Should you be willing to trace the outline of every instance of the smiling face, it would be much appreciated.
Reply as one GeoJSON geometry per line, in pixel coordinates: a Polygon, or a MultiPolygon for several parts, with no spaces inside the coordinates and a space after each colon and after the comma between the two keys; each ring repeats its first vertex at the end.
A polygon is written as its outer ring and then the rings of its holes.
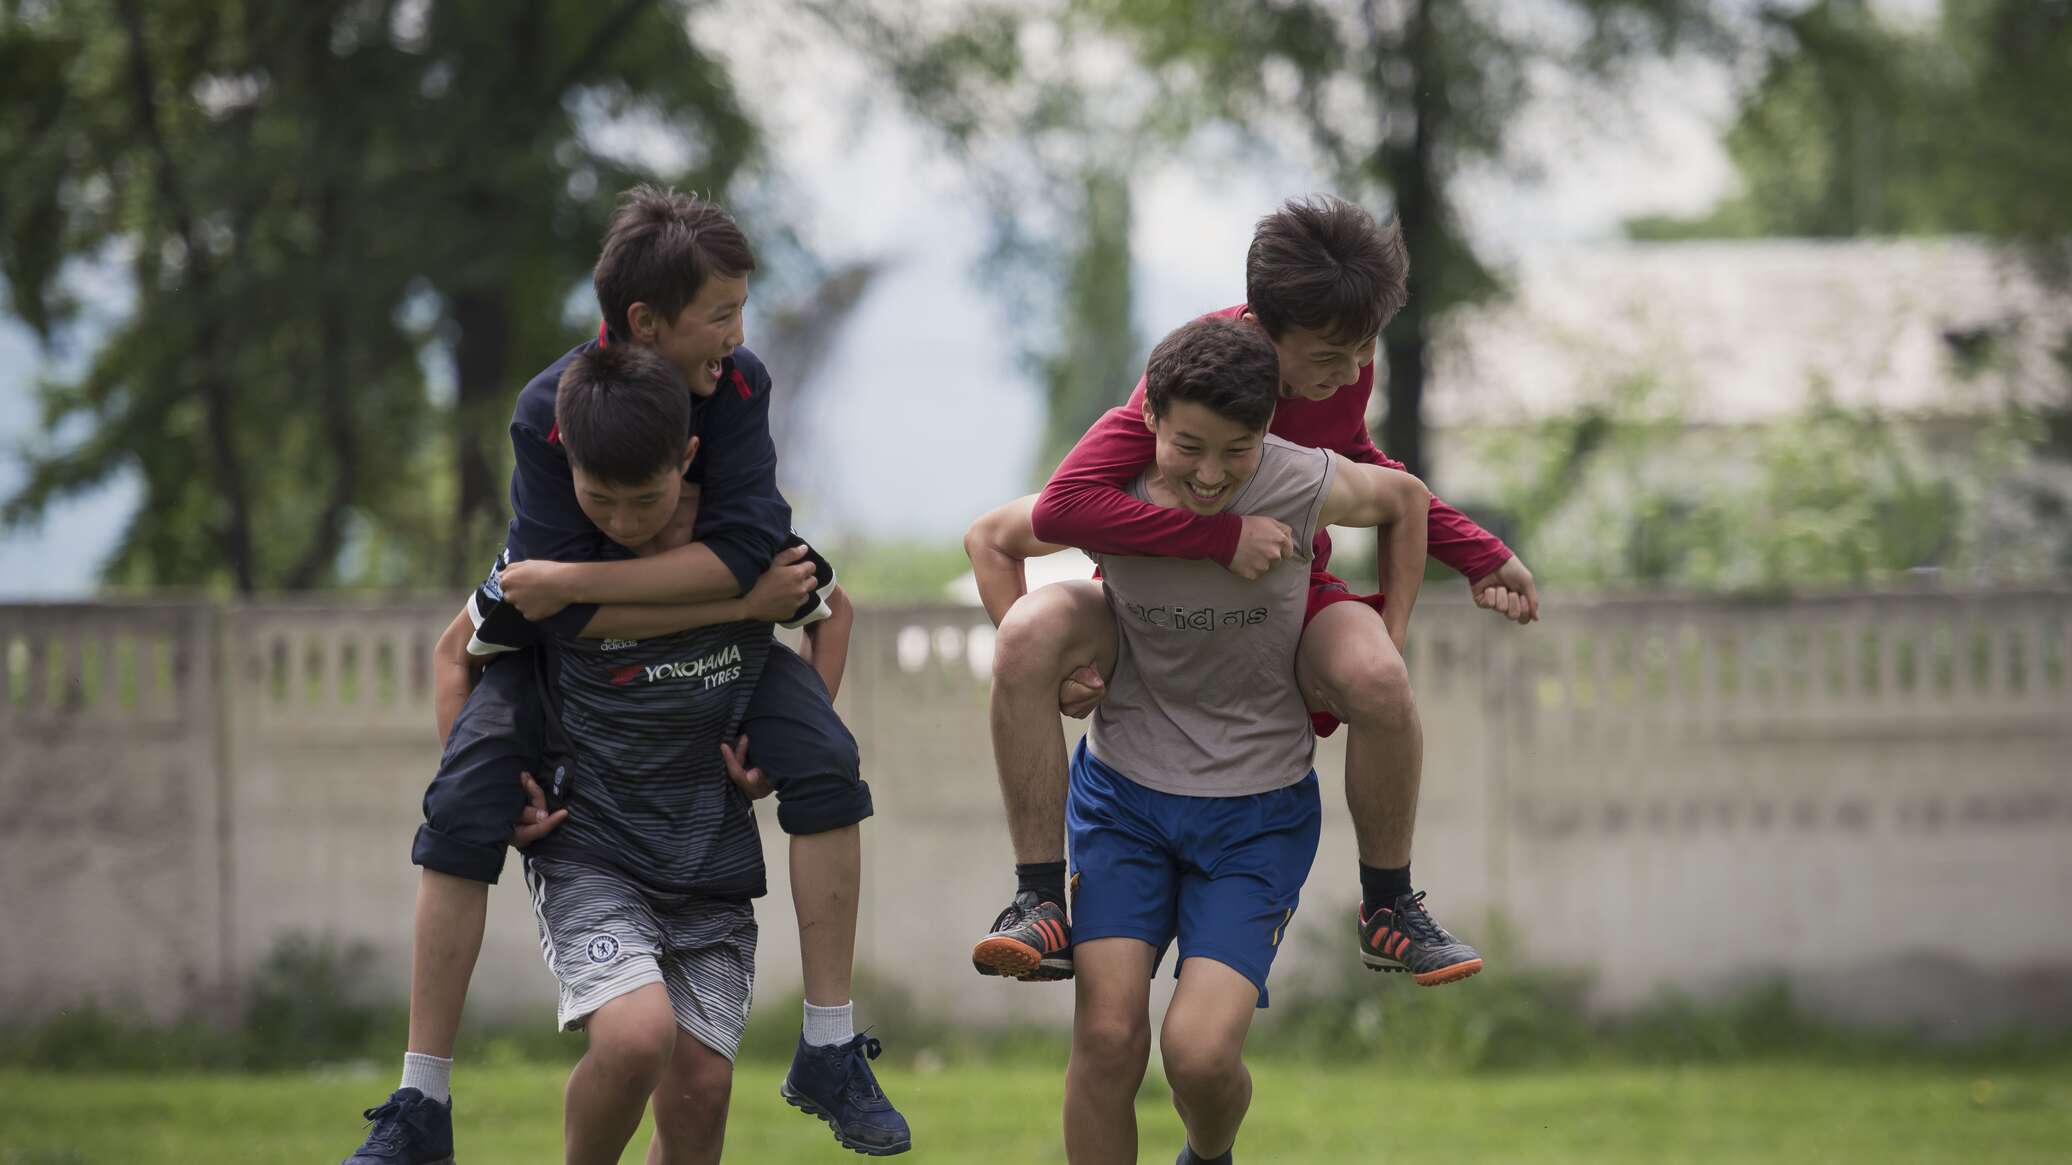
{"type": "Polygon", "coordinates": [[[1162,418],[1146,403],[1144,421],[1156,438],[1155,471],[1150,487],[1154,500],[1202,514],[1218,514],[1228,507],[1241,487],[1258,470],[1266,429],[1252,429],[1193,400],[1173,401],[1162,418]]]}
{"type": "Polygon", "coordinates": [[[1378,337],[1372,336],[1353,342],[1333,341],[1324,334],[1307,328],[1289,327],[1280,337],[1271,337],[1278,358],[1282,388],[1286,394],[1316,401],[1327,399],[1339,390],[1356,382],[1361,374],[1373,361],[1378,337]]]}
{"type": "Polygon", "coordinates": [[[748,292],[746,276],[712,275],[705,280],[696,296],[671,320],[645,303],[635,303],[628,313],[635,340],[656,350],[681,373],[694,395],[709,396],[715,391],[723,362],[743,340],[743,312],[748,292]]]}

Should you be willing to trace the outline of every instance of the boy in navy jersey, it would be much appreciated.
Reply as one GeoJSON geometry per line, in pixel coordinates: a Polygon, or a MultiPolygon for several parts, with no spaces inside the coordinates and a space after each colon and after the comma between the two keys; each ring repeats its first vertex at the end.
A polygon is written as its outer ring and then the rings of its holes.
{"type": "MultiPolygon", "coordinates": [[[[765,892],[762,856],[749,801],[724,773],[718,745],[731,737],[774,647],[770,624],[737,620],[657,634],[599,639],[557,630],[539,655],[549,710],[567,737],[566,821],[525,851],[525,870],[548,964],[561,983],[560,1027],[588,1030],[590,1044],[567,1086],[566,1159],[571,1162],[617,1162],[652,1095],[657,1129],[649,1160],[672,1163],[719,1161],[735,1051],[748,1013],[757,929],[749,901],[765,892]]],[[[560,382],[557,421],[583,507],[614,541],[640,554],[658,554],[698,441],[676,442],[687,425],[687,400],[673,369],[659,357],[629,345],[586,352],[568,365],[560,382]]]]}
{"type": "MultiPolygon", "coordinates": [[[[476,649],[490,651],[581,634],[628,639],[626,628],[700,602],[737,599],[776,561],[807,619],[819,615],[824,582],[803,562],[779,561],[789,529],[789,509],[775,485],[775,453],[768,430],[770,380],[760,361],[739,344],[746,282],[756,263],[743,235],[724,210],[679,194],[642,187],[628,193],[610,225],[593,278],[606,323],[597,341],[580,345],[533,379],[520,396],[511,424],[513,517],[499,566],[474,601],[476,649]],[[635,557],[611,525],[656,502],[652,497],[619,498],[595,521],[580,500],[554,415],[555,389],[571,360],[615,344],[650,348],[689,383],[688,432],[705,450],[688,471],[701,490],[694,542],[647,557],[635,557]]],[[[461,716],[476,729],[450,741],[425,801],[426,820],[412,851],[422,871],[414,934],[410,1041],[401,1088],[374,1113],[375,1128],[349,1165],[428,1165],[451,1155],[450,1056],[486,915],[487,884],[495,881],[525,798],[520,773],[553,771],[537,669],[501,659],[485,669],[461,716]]],[[[740,760],[762,772],[776,791],[779,824],[791,838],[790,862],[806,995],[805,1022],[786,1088],[797,1106],[828,1121],[845,1146],[881,1152],[908,1139],[904,1120],[883,1100],[854,1031],[849,995],[861,858],[859,822],[872,813],[853,738],[834,713],[827,686],[804,659],[779,644],[755,681],[741,725],[754,753],[740,760]]]]}

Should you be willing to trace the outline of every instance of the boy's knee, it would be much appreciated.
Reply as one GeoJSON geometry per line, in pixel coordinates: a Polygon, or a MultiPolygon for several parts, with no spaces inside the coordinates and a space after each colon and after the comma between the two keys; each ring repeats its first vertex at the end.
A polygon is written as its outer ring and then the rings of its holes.
{"type": "Polygon", "coordinates": [[[600,1031],[593,1027],[588,1054],[598,1069],[631,1088],[636,1088],[643,1093],[651,1092],[660,1082],[674,1054],[675,1027],[667,1024],[619,1024],[600,1031]]]}
{"type": "MultiPolygon", "coordinates": [[[[681,1056],[655,1095],[655,1123],[664,1143],[666,1160],[672,1163],[718,1158],[717,1150],[729,1109],[732,1080],[732,1064],[715,1053],[685,1064],[681,1056]]],[[[692,1037],[679,1035],[681,1041],[692,1037]]]]}
{"type": "Polygon", "coordinates": [[[1176,1093],[1188,1095],[1213,1094],[1227,1089],[1243,1071],[1238,1049],[1224,1046],[1219,1042],[1168,1035],[1161,1044],[1162,1060],[1167,1080],[1176,1093]]]}
{"type": "Polygon", "coordinates": [[[1415,719],[1416,711],[1407,669],[1399,656],[1377,658],[1361,655],[1349,655],[1334,661],[1325,678],[1348,722],[1385,727],[1401,726],[1415,719]]]}
{"type": "Polygon", "coordinates": [[[1077,1022],[1073,1052],[1096,1062],[1106,1070],[1121,1073],[1140,1072],[1148,1056],[1150,1041],[1149,1023],[1146,1017],[1115,1014],[1097,1014],[1083,1017],[1077,1022]]]}
{"type": "Polygon", "coordinates": [[[994,644],[993,669],[995,683],[1046,685],[1053,688],[1064,677],[1062,663],[1065,651],[1075,638],[1074,607],[1041,590],[1023,597],[1009,611],[998,628],[994,644]]]}

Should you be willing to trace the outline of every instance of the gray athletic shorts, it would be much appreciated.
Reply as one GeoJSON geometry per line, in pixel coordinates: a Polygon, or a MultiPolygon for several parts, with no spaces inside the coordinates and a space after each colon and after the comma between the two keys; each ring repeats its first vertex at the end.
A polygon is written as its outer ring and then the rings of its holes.
{"type": "Polygon", "coordinates": [[[526,876],[546,962],[560,983],[558,1022],[562,1031],[579,1029],[607,1002],[653,982],[665,985],[679,1026],[704,1045],[732,1060],[738,1050],[752,998],[757,925],[749,902],[660,895],[609,869],[565,861],[526,859],[526,876]]]}

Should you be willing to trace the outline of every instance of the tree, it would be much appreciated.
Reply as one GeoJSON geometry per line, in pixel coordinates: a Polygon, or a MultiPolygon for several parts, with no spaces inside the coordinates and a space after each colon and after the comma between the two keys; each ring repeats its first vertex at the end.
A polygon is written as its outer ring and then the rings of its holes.
{"type": "Polygon", "coordinates": [[[1093,238],[1095,200],[1056,196],[1110,173],[1120,181],[1147,161],[1174,155],[1210,123],[1235,128],[1279,157],[1313,150],[1350,198],[1393,201],[1412,254],[1411,303],[1383,336],[1388,408],[1383,444],[1421,474],[1432,470],[1422,423],[1427,354],[1435,326],[1448,310],[1491,293],[1498,285],[1464,234],[1452,200],[1452,182],[1469,164],[1504,160],[1510,123],[1534,93],[1533,76],[1550,65],[1610,82],[1628,65],[1691,45],[1715,51],[1728,43],[1711,6],[1692,0],[1548,0],[1521,19],[1521,6],[1471,0],[1057,0],[1049,4],[978,0],[955,16],[859,2],[821,6],[828,19],[887,63],[916,114],[938,126],[995,189],[1019,190],[1019,200],[995,198],[1014,231],[1026,235],[1030,202],[1081,208],[1080,216],[1048,231],[1049,246],[1021,248],[1037,257],[1060,310],[1044,317],[1073,359],[1092,349],[1064,320],[1105,318],[1088,285],[1074,283],[1073,240],[1093,238]],[[999,183],[991,174],[1049,174],[1048,199],[1031,199],[1029,184],[999,183]],[[1118,46],[1144,70],[1117,77],[1112,58],[1118,46]]]}
{"type": "Polygon", "coordinates": [[[2062,195],[2072,184],[2072,51],[2072,5],[2059,0],[1993,0],[1943,5],[1938,22],[1917,29],[1885,25],[1859,0],[1822,0],[1804,9],[1767,12],[1764,64],[1725,140],[1745,189],[1706,215],[1692,220],[1642,220],[1631,225],[1639,237],[1848,236],[1908,234],[1973,234],[2020,245],[2047,270],[2064,273],[2072,247],[2072,206],[2062,195]]]}
{"type": "MultiPolygon", "coordinates": [[[[2004,247],[2011,262],[2024,262],[2062,292],[2072,278],[2072,149],[2072,4],[2061,0],[1986,0],[1944,4],[1936,21],[1917,27],[1882,24],[1860,0],[1823,0],[1803,9],[1770,11],[1766,21],[1766,60],[1725,140],[1744,190],[1693,220],[1644,220],[1629,225],[1642,238],[1790,236],[1970,235],[2004,247]]],[[[2058,532],[2056,559],[2072,565],[2072,539],[2062,538],[2063,515],[2072,503],[2072,335],[2055,311],[1947,337],[1960,372],[1991,367],[1999,342],[2024,330],[2054,339],[2062,373],[2049,388],[2057,403],[2012,421],[2035,432],[2030,444],[2042,459],[2017,475],[2041,533],[2058,532]]]]}
{"type": "Polygon", "coordinates": [[[1084,432],[1109,408],[1119,403],[1118,390],[1133,382],[1146,353],[1132,321],[1131,226],[1131,191],[1126,175],[1111,169],[1095,169],[1082,177],[1083,201],[1077,214],[1078,232],[1062,271],[1061,328],[1055,345],[1034,358],[1045,392],[1046,422],[1037,465],[1042,472],[1057,464],[1084,432]]]}
{"type": "Polygon", "coordinates": [[[1022,360],[1042,386],[1047,413],[1036,459],[1039,481],[1105,409],[1119,403],[1141,371],[1147,348],[1133,321],[1131,168],[1146,152],[1156,119],[1142,102],[1088,70],[1078,51],[1085,31],[1067,6],[975,0],[954,10],[909,5],[897,0],[803,0],[801,8],[887,73],[909,112],[939,132],[947,149],[961,161],[991,213],[993,236],[985,266],[998,294],[1007,301],[1022,360]]]}
{"type": "Polygon", "coordinates": [[[1387,406],[1382,445],[1420,475],[1433,469],[1424,438],[1423,407],[1431,337],[1446,311],[1491,293],[1498,286],[1460,224],[1451,187],[1466,165],[1504,159],[1510,125],[1532,95],[1534,71],[1550,66],[1609,78],[1631,63],[1688,45],[1718,45],[1718,29],[1706,5],[1680,0],[1550,0],[1536,12],[1468,0],[1302,0],[1269,5],[1233,0],[1078,0],[1074,7],[1126,41],[1164,85],[1166,115],[1185,128],[1213,118],[1263,137],[1305,138],[1352,198],[1392,200],[1412,258],[1410,303],[1383,335],[1387,406]]]}
{"type": "Polygon", "coordinates": [[[14,164],[0,180],[0,235],[13,310],[52,343],[75,313],[64,277],[69,261],[112,256],[133,275],[137,301],[76,381],[41,386],[46,431],[86,424],[84,440],[29,451],[27,482],[3,510],[7,522],[33,520],[54,499],[93,486],[128,464],[143,476],[145,499],[108,568],[111,580],[140,584],[302,588],[338,579],[350,544],[392,562],[397,541],[411,550],[383,581],[469,581],[492,548],[501,505],[502,425],[519,377],[546,362],[564,341],[573,274],[588,266],[614,191],[643,179],[719,192],[753,153],[758,135],[721,63],[688,38],[683,1],[627,0],[599,7],[562,0],[351,3],[76,0],[48,5],[7,4],[0,28],[0,143],[14,164]],[[631,120],[678,147],[677,159],[629,157],[601,148],[598,128],[631,120]],[[455,403],[441,410],[427,397],[426,361],[449,359],[455,403]]]}

